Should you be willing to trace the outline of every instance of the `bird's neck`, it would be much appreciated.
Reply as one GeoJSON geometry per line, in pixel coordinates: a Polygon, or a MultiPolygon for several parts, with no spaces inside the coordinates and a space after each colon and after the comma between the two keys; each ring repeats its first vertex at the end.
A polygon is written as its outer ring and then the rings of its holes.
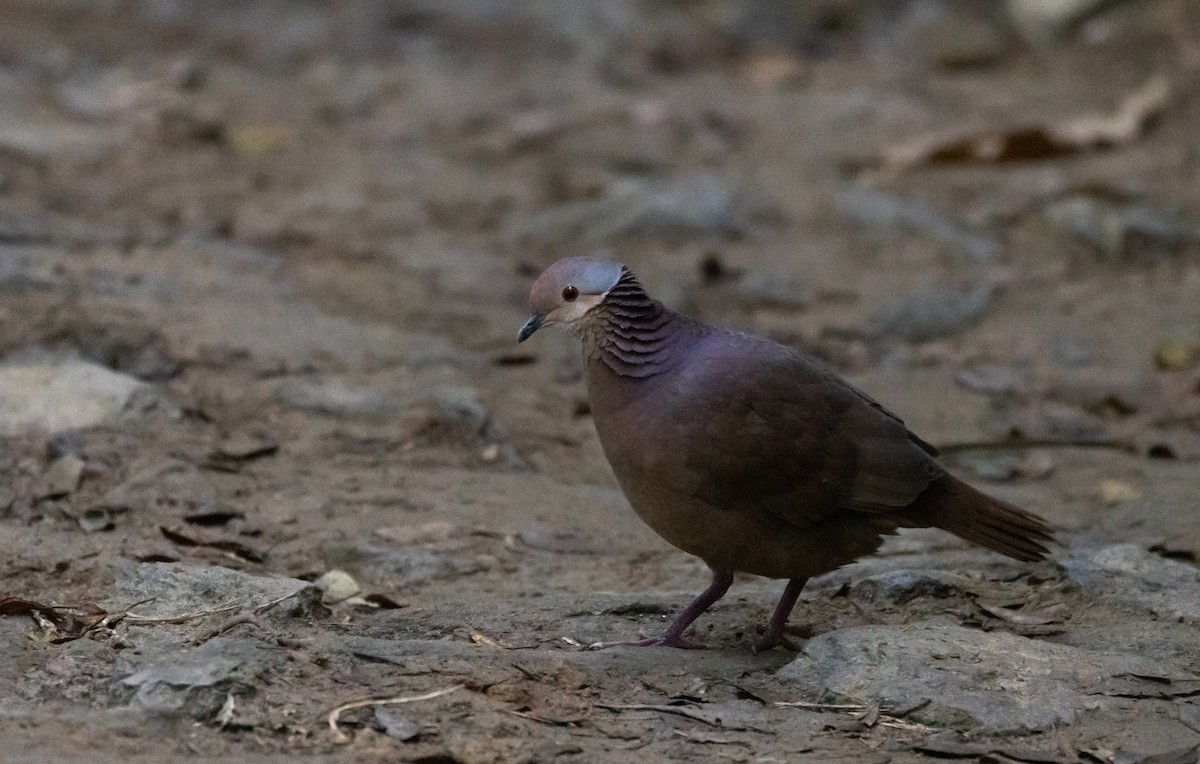
{"type": "Polygon", "coordinates": [[[618,376],[636,378],[646,378],[668,371],[676,365],[682,357],[686,341],[694,332],[690,331],[695,325],[648,296],[632,275],[626,270],[618,283],[609,291],[600,305],[595,308],[579,329],[588,363],[602,364],[618,376]]]}

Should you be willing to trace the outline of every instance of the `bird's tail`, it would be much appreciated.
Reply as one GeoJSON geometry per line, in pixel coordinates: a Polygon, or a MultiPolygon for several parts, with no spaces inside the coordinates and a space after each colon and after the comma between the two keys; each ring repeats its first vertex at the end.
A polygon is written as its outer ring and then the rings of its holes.
{"type": "Polygon", "coordinates": [[[963,539],[1019,560],[1032,561],[1044,559],[1048,553],[1046,545],[1053,541],[1052,532],[1043,519],[1011,504],[986,495],[952,476],[945,475],[932,483],[902,515],[901,525],[908,527],[936,527],[947,531],[963,539]]]}

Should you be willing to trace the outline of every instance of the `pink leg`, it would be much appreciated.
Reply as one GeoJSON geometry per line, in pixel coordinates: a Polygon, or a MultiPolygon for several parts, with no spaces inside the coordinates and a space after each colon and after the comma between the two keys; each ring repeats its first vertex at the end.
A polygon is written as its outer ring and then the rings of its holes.
{"type": "Polygon", "coordinates": [[[702,649],[703,645],[684,640],[682,636],[685,630],[705,611],[724,596],[733,582],[733,572],[714,569],[711,584],[687,606],[661,635],[638,640],[610,642],[595,642],[588,649],[604,649],[615,646],[663,646],[687,649],[702,649]]]}
{"type": "Polygon", "coordinates": [[[788,618],[807,580],[806,578],[794,578],[789,581],[761,640],[755,644],[753,649],[755,653],[762,652],[777,646],[781,646],[789,650],[795,651],[799,649],[785,634],[788,618]]]}

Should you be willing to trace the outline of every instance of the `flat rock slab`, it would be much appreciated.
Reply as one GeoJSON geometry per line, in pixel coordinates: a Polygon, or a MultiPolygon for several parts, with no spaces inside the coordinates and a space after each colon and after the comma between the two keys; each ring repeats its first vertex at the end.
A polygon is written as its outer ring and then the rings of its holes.
{"type": "Polygon", "coordinates": [[[1090,596],[1116,603],[1162,618],[1192,622],[1200,621],[1200,570],[1194,566],[1162,557],[1133,544],[1117,544],[1096,549],[1076,550],[1062,562],[1071,580],[1090,596]]]}
{"type": "Polygon", "coordinates": [[[161,400],[154,388],[132,377],[117,373],[101,366],[80,361],[65,361],[57,363],[16,364],[0,366],[0,435],[13,435],[32,430],[55,432],[113,423],[123,418],[145,413],[158,406],[161,400]]]}
{"type": "Polygon", "coordinates": [[[1177,687],[1179,695],[1196,690],[1200,678],[1156,661],[1133,655],[1090,651],[999,632],[987,632],[932,622],[920,622],[901,627],[874,625],[837,630],[809,640],[800,656],[777,673],[778,679],[794,682],[810,697],[845,699],[867,705],[877,703],[886,711],[937,727],[992,732],[1012,732],[1040,730],[1074,722],[1081,713],[1104,708],[1120,696],[1157,695],[1177,687]]]}
{"type": "Polygon", "coordinates": [[[321,591],[309,582],[290,578],[253,576],[245,573],[215,566],[197,566],[172,563],[138,563],[123,559],[118,561],[116,568],[115,597],[121,606],[144,600],[150,600],[136,607],[137,614],[145,617],[166,618],[212,610],[236,604],[246,612],[281,599],[289,599],[266,613],[273,620],[288,617],[290,613],[311,611],[320,601],[321,591]]]}
{"type": "Polygon", "coordinates": [[[113,700],[158,715],[166,716],[185,715],[196,720],[210,721],[220,710],[230,695],[252,693],[262,674],[287,662],[286,651],[255,640],[218,637],[198,647],[171,645],[148,658],[140,654],[122,660],[118,667],[111,689],[113,700]]]}

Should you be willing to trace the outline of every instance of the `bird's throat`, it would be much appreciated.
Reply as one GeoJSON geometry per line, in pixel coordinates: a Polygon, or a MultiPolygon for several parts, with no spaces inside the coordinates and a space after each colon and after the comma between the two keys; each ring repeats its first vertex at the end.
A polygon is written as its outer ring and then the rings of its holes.
{"type": "Polygon", "coordinates": [[[688,336],[687,327],[692,324],[647,295],[638,282],[627,272],[580,327],[585,356],[589,363],[600,363],[619,376],[637,378],[650,377],[672,369],[682,357],[682,344],[688,336]]]}

